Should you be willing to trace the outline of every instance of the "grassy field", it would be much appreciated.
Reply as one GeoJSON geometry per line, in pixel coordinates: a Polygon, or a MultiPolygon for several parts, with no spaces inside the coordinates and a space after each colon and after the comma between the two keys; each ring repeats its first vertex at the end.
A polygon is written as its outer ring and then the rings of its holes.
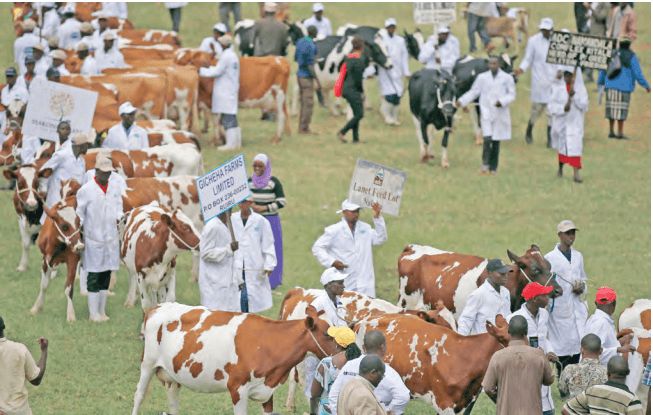
{"type": "MultiPolygon", "coordinates": [[[[651,98],[639,85],[633,96],[625,133],[632,139],[624,143],[607,139],[608,129],[603,107],[597,104],[596,86],[587,84],[592,106],[587,114],[582,176],[586,183],[575,185],[569,169],[563,179],[556,179],[557,157],[554,150],[545,149],[545,123],[542,117],[534,128],[534,146],[525,145],[524,134],[529,113],[530,71],[519,79],[517,97],[511,108],[513,141],[503,143],[498,177],[478,175],[481,149],[474,145],[469,117],[459,120],[449,146],[450,169],[419,163],[419,150],[406,98],[401,102],[401,127],[385,127],[378,112],[379,95],[376,81],[365,85],[375,109],[366,113],[361,125],[362,146],[341,145],[334,135],[346,120],[334,117],[317,105],[312,123],[319,137],[297,136],[297,119],[292,119],[293,136],[276,145],[269,144],[277,125],[258,121],[260,111],[243,109],[238,115],[243,131],[244,154],[248,164],[259,151],[271,155],[273,174],[282,181],[289,205],[280,213],[284,225],[285,263],[284,284],[277,290],[282,293],[295,286],[318,287],[321,267],[311,253],[311,246],[327,226],[340,220],[335,211],[346,196],[357,157],[370,160],[407,172],[408,176],[399,217],[386,217],[389,242],[374,249],[378,296],[394,303],[398,297],[397,258],[407,243],[424,244],[452,251],[507,259],[506,249],[522,255],[534,242],[546,253],[557,243],[556,223],[568,217],[580,228],[575,245],[584,255],[586,275],[597,284],[589,290],[590,303],[599,285],[610,285],[619,293],[618,313],[636,298],[651,298],[651,98]]],[[[143,343],[137,338],[142,316],[140,308],[123,309],[127,286],[126,271],[120,270],[116,295],[108,300],[107,311],[112,320],[102,325],[89,323],[86,297],[75,296],[76,323],[66,323],[62,269],[46,296],[44,311],[36,317],[28,314],[40,285],[40,252],[32,247],[29,270],[19,274],[15,270],[20,258],[19,235],[10,192],[0,193],[0,253],[0,314],[6,321],[8,339],[25,343],[38,359],[37,339],[43,335],[51,340],[47,373],[41,387],[28,386],[34,414],[125,414],[132,410],[143,343]]],[[[413,31],[411,3],[327,3],[325,13],[335,29],[347,22],[378,26],[390,15],[398,19],[398,32],[413,31]]],[[[196,47],[218,19],[218,3],[193,3],[184,8],[180,34],[185,47],[196,47]]],[[[196,414],[231,413],[231,404],[227,394],[215,396],[182,391],[179,411],[196,414]]],[[[557,28],[575,29],[573,3],[523,3],[531,11],[531,35],[542,17],[553,17],[557,28]]],[[[137,28],[169,29],[171,25],[167,9],[155,3],[131,3],[128,15],[137,28]]],[[[634,46],[647,79],[651,81],[650,26],[651,4],[637,3],[639,34],[634,46]]],[[[178,302],[199,305],[198,285],[188,282],[191,260],[189,253],[180,257],[177,275],[178,302]]],[[[9,25],[10,3],[1,3],[0,12],[5,20],[0,41],[0,63],[3,68],[13,63],[13,38],[9,25]]],[[[168,410],[164,389],[155,380],[140,413],[155,414],[168,410]]],[[[235,155],[217,153],[208,144],[208,135],[201,135],[207,172],[235,155]]],[[[459,20],[451,26],[464,54],[468,49],[465,20],[459,20]]],[[[495,406],[484,394],[473,414],[494,414],[495,406]]],[[[292,19],[310,16],[310,3],[292,4],[292,19]]],[[[407,407],[406,414],[432,413],[431,407],[413,400],[407,407]]],[[[284,412],[286,385],[275,392],[276,412],[284,412]]],[[[255,18],[259,6],[254,3],[243,4],[243,17],[255,18]]],[[[283,296],[274,295],[275,307],[262,314],[275,319],[283,296]]],[[[360,219],[371,223],[371,211],[365,210],[360,219]]],[[[298,400],[300,413],[308,410],[305,400],[298,400]]],[[[411,59],[411,70],[419,70],[422,65],[411,59]]],[[[259,413],[260,407],[250,403],[250,413],[259,413]]],[[[554,387],[557,410],[562,406],[554,387]]],[[[433,30],[423,25],[424,34],[433,30]]]]}

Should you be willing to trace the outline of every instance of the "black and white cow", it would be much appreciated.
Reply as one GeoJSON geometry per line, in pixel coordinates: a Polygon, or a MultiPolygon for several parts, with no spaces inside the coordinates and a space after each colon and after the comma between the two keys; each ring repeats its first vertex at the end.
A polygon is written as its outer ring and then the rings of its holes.
{"type": "Polygon", "coordinates": [[[404,37],[406,44],[406,46],[409,56],[417,60],[421,49],[424,45],[425,41],[424,37],[419,28],[413,33],[411,34],[404,30],[404,37]]]}

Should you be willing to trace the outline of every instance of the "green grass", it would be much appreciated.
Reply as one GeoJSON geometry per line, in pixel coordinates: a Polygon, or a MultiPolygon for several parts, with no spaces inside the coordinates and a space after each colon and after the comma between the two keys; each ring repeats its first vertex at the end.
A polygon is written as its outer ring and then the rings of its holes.
{"type": "MultiPolygon", "coordinates": [[[[357,157],[370,160],[407,172],[408,176],[399,217],[386,217],[389,242],[374,249],[378,296],[394,303],[397,299],[397,258],[407,243],[425,244],[462,253],[507,259],[506,248],[521,255],[534,242],[546,253],[557,243],[555,227],[561,219],[570,218],[581,228],[575,245],[584,255],[587,276],[599,285],[612,285],[619,293],[618,313],[636,298],[650,298],[651,286],[651,107],[650,96],[640,87],[634,92],[626,132],[632,139],[625,143],[608,139],[603,107],[597,105],[595,86],[588,85],[592,103],[587,116],[582,176],[585,184],[574,184],[569,170],[561,181],[555,178],[557,159],[555,151],[546,149],[544,118],[539,119],[534,131],[535,145],[526,147],[523,137],[530,109],[529,96],[530,71],[517,83],[517,99],[511,106],[513,140],[502,145],[499,177],[479,176],[480,148],[474,145],[469,117],[459,120],[449,146],[450,170],[441,170],[436,164],[420,165],[418,146],[406,99],[401,104],[402,127],[386,128],[378,113],[379,96],[376,81],[365,85],[375,109],[367,112],[361,126],[361,136],[368,143],[355,147],[339,144],[334,135],[346,120],[332,118],[326,110],[316,106],[312,124],[319,137],[291,136],[278,145],[269,144],[277,125],[258,121],[259,110],[240,110],[245,157],[249,164],[257,152],[270,154],[274,174],[282,181],[289,204],[281,213],[285,240],[285,277],[280,293],[295,286],[318,287],[322,268],[311,254],[311,246],[327,226],[340,219],[335,213],[347,193],[357,157]]],[[[5,318],[7,338],[26,344],[38,359],[37,339],[43,335],[51,340],[47,373],[41,387],[28,386],[34,414],[123,414],[131,412],[143,345],[137,337],[142,315],[140,308],[123,309],[127,285],[126,271],[120,270],[116,295],[108,300],[110,322],[101,325],[88,323],[86,297],[75,296],[77,323],[65,322],[64,268],[52,282],[41,315],[28,314],[40,285],[40,252],[32,247],[29,270],[20,274],[14,271],[20,258],[19,235],[10,192],[0,193],[0,231],[5,237],[0,240],[0,314],[5,318]]],[[[390,15],[398,19],[400,32],[413,31],[411,3],[327,3],[326,13],[335,29],[348,22],[378,26],[390,15]]],[[[185,46],[197,46],[218,19],[217,3],[193,3],[184,9],[180,33],[185,46]]],[[[227,394],[214,396],[183,390],[179,409],[184,413],[202,414],[231,413],[231,404],[227,394]]],[[[572,3],[524,3],[531,13],[531,34],[543,16],[553,17],[557,28],[575,29],[572,3]]],[[[137,28],[169,29],[171,25],[166,8],[155,3],[130,4],[129,15],[137,28]]],[[[651,79],[650,36],[650,3],[637,3],[639,36],[634,46],[647,79],[651,79]]],[[[198,285],[187,282],[192,258],[186,253],[180,259],[177,274],[177,301],[188,304],[199,304],[198,285]]],[[[0,59],[3,68],[14,62],[9,20],[10,3],[2,3],[0,13],[7,23],[2,28],[0,59]]],[[[140,413],[155,414],[168,410],[164,389],[155,379],[140,413]]],[[[202,135],[206,171],[235,156],[215,152],[208,144],[208,135],[202,135]]],[[[467,50],[466,21],[460,19],[451,26],[464,54],[467,50]]],[[[310,16],[310,3],[292,4],[292,19],[310,16]]],[[[483,395],[473,414],[494,414],[494,405],[483,395]]],[[[407,407],[407,415],[433,412],[427,405],[413,400],[407,407]]],[[[275,394],[277,412],[283,412],[287,386],[281,387],[275,394]]],[[[258,8],[254,3],[243,4],[243,17],[255,18],[258,8]]],[[[274,295],[275,306],[263,315],[276,318],[282,297],[274,295]]],[[[309,410],[304,400],[298,398],[299,413],[309,410]]],[[[365,210],[360,219],[371,223],[371,211],[365,210]]],[[[411,70],[417,71],[422,65],[411,59],[411,70]]],[[[250,404],[250,413],[260,413],[258,405],[250,404]]],[[[293,132],[297,131],[297,119],[291,119],[293,132]]],[[[423,33],[431,33],[431,27],[422,26],[423,33]]],[[[590,289],[590,304],[597,287],[590,289]]],[[[557,408],[562,406],[554,389],[557,408]]]]}

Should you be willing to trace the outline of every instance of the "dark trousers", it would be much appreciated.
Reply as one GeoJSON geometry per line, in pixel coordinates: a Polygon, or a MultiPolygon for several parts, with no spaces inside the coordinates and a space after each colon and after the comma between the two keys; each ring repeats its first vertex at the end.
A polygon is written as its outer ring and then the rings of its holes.
{"type": "Polygon", "coordinates": [[[89,272],[87,279],[87,286],[88,292],[96,293],[102,290],[108,290],[111,276],[111,271],[105,271],[101,272],[89,272]]]}
{"type": "MultiPolygon", "coordinates": [[[[248,305],[248,298],[247,287],[246,282],[244,282],[243,286],[242,286],[240,302],[241,308],[241,312],[247,313],[249,312],[248,305]]],[[[243,281],[245,281],[245,276],[245,272],[243,270],[243,281]]]]}
{"type": "Polygon", "coordinates": [[[500,141],[495,141],[490,137],[484,137],[483,142],[482,163],[484,167],[488,165],[491,172],[496,172],[498,167],[499,159],[500,145],[500,141]]]}
{"type": "Polygon", "coordinates": [[[182,8],[170,8],[169,11],[172,20],[173,26],[173,31],[179,33],[179,29],[181,18],[181,14],[182,8]]]}
{"type": "Polygon", "coordinates": [[[479,35],[484,46],[490,43],[490,38],[487,32],[486,27],[486,17],[476,15],[472,13],[468,13],[468,34],[470,45],[470,51],[476,51],[476,43],[475,34],[477,31],[479,35]]]}
{"type": "Polygon", "coordinates": [[[344,135],[351,129],[353,133],[353,141],[358,143],[359,139],[359,124],[364,115],[364,109],[362,96],[359,94],[350,94],[344,95],[343,93],[342,97],[345,98],[351,107],[353,112],[353,117],[343,128],[340,133],[344,135]]]}
{"type": "Polygon", "coordinates": [[[225,24],[229,28],[229,17],[230,11],[234,16],[234,27],[241,19],[241,2],[221,2],[219,6],[219,11],[221,22],[225,24]]]}
{"type": "Polygon", "coordinates": [[[567,356],[558,356],[559,361],[562,365],[562,367],[559,365],[555,365],[558,372],[558,377],[559,377],[563,369],[569,365],[579,363],[580,359],[580,354],[581,353],[567,356]]]}
{"type": "Polygon", "coordinates": [[[299,124],[299,131],[308,131],[310,126],[314,104],[314,97],[313,92],[314,88],[313,84],[314,80],[311,76],[307,78],[298,77],[298,81],[300,90],[300,102],[301,106],[299,124]]]}

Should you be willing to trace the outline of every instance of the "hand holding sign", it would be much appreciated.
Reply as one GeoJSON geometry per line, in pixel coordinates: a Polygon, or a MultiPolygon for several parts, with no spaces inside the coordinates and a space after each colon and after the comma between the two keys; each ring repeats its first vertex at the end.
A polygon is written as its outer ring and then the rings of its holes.
{"type": "Polygon", "coordinates": [[[378,202],[376,202],[372,204],[372,208],[374,212],[374,218],[377,219],[378,219],[380,213],[382,208],[382,204],[381,206],[378,202]]]}

